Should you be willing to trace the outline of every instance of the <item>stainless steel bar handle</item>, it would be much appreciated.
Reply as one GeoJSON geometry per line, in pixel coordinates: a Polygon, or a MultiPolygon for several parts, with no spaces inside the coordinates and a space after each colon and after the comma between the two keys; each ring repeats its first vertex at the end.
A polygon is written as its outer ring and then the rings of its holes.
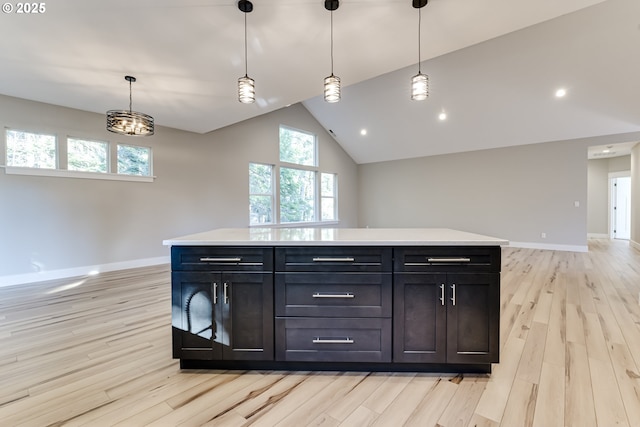
{"type": "Polygon", "coordinates": [[[224,258],[210,257],[203,257],[199,259],[202,262],[238,262],[243,261],[241,257],[224,258]]]}
{"type": "Polygon", "coordinates": [[[353,344],[354,342],[353,338],[346,337],[342,339],[324,339],[319,337],[315,337],[312,342],[314,343],[325,344],[353,344]]]}
{"type": "Polygon", "coordinates": [[[352,257],[316,257],[312,258],[313,262],[354,262],[356,258],[352,257]]]}
{"type": "Polygon", "coordinates": [[[433,258],[429,257],[427,258],[428,262],[444,262],[448,263],[461,262],[469,262],[472,260],[471,259],[467,257],[447,258],[433,258]]]}
{"type": "Polygon", "coordinates": [[[226,282],[225,281],[223,291],[224,303],[227,304],[229,303],[228,290],[228,286],[230,285],[226,282]]]}
{"type": "Polygon", "coordinates": [[[451,285],[452,293],[452,299],[451,297],[452,305],[455,306],[456,304],[456,285],[454,284],[451,285]]]}
{"type": "Polygon", "coordinates": [[[446,305],[445,304],[445,284],[441,284],[440,287],[441,292],[440,301],[442,306],[446,305]]]}
{"type": "Polygon", "coordinates": [[[334,294],[328,293],[316,292],[311,296],[314,298],[354,298],[355,296],[353,293],[349,292],[344,293],[340,294],[334,294]]]}
{"type": "Polygon", "coordinates": [[[217,292],[218,286],[217,282],[214,282],[213,285],[213,303],[214,305],[217,304],[217,298],[218,300],[217,292]]]}

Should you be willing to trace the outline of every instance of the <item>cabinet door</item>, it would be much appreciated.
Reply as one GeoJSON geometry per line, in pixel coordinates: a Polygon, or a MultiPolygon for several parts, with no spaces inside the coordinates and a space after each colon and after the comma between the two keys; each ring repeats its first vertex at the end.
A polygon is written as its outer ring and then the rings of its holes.
{"type": "Polygon", "coordinates": [[[447,363],[467,363],[474,364],[497,363],[499,358],[499,313],[500,309],[499,282],[499,274],[447,274],[447,363]]]}
{"type": "Polygon", "coordinates": [[[430,273],[395,273],[394,278],[394,314],[393,357],[395,362],[422,363],[444,363],[446,359],[446,297],[443,293],[446,289],[446,274],[430,273]]]}
{"type": "Polygon", "coordinates": [[[172,272],[172,323],[173,357],[185,359],[203,359],[207,360],[218,359],[222,358],[222,345],[221,341],[222,323],[222,314],[217,303],[217,293],[221,280],[221,275],[217,273],[198,273],[172,272]]]}
{"type": "Polygon", "coordinates": [[[229,360],[274,360],[274,326],[273,303],[273,277],[271,273],[241,273],[223,273],[219,299],[223,313],[223,330],[221,335],[223,344],[223,358],[229,360]]]}

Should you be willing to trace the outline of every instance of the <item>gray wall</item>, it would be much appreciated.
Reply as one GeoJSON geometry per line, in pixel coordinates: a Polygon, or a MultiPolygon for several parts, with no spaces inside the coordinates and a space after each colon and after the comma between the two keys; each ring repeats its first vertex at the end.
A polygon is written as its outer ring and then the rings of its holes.
{"type": "Polygon", "coordinates": [[[593,159],[588,161],[588,191],[587,206],[588,234],[597,237],[608,236],[609,232],[609,174],[616,172],[623,172],[631,170],[631,155],[603,159],[593,159]]]}
{"type": "Polygon", "coordinates": [[[359,167],[360,211],[359,222],[361,226],[380,227],[447,227],[500,237],[511,241],[584,248],[587,241],[586,201],[587,197],[587,147],[590,142],[585,140],[574,140],[497,149],[363,165],[359,167]],[[581,205],[574,207],[575,200],[581,205]],[[543,231],[547,237],[541,238],[543,231]]]}
{"type": "Polygon", "coordinates": [[[0,96],[0,152],[4,153],[4,127],[40,132],[55,133],[60,140],[70,136],[149,146],[153,148],[155,182],[147,183],[70,178],[9,175],[0,169],[0,277],[32,273],[40,269],[46,271],[123,262],[168,256],[168,248],[161,245],[163,239],[220,227],[244,227],[248,225],[248,161],[269,162],[277,158],[278,125],[284,124],[318,133],[320,160],[324,170],[337,173],[339,177],[340,226],[357,226],[357,166],[301,105],[296,105],[205,135],[158,127],[154,136],[147,138],[135,138],[116,135],[105,130],[105,116],[36,102],[0,96]]]}

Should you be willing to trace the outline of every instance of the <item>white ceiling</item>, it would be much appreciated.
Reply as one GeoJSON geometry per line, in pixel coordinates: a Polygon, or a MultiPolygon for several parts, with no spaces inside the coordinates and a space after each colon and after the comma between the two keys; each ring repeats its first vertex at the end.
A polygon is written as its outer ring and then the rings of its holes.
{"type": "Polygon", "coordinates": [[[128,108],[128,84],[123,77],[128,74],[138,77],[133,86],[133,109],[153,115],[158,125],[204,133],[301,101],[358,163],[363,163],[530,143],[640,131],[640,2],[636,0],[484,0],[431,0],[422,11],[422,71],[430,75],[432,91],[427,102],[409,101],[409,78],[417,72],[417,10],[411,7],[411,0],[343,0],[334,15],[334,71],[343,81],[343,96],[339,104],[326,104],[320,97],[323,78],[330,73],[329,38],[329,12],[324,9],[322,0],[254,0],[254,11],[248,15],[248,74],[256,80],[258,102],[249,106],[238,103],[236,93],[236,80],[244,74],[244,15],[231,0],[83,0],[60,0],[46,3],[46,13],[36,15],[0,14],[0,93],[95,112],[128,108]],[[568,96],[556,100],[552,94],[558,86],[567,87],[568,96]],[[449,118],[441,122],[436,117],[443,110],[449,118]],[[365,138],[359,134],[362,128],[369,130],[365,138]]]}

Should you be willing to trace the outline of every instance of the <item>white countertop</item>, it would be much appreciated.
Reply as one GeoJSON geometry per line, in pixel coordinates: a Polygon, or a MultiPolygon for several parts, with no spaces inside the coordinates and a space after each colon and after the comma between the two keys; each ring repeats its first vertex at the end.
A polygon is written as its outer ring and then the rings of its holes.
{"type": "Polygon", "coordinates": [[[497,246],[508,245],[508,241],[503,239],[450,229],[438,228],[328,228],[311,227],[307,228],[234,228],[216,229],[200,233],[164,240],[163,244],[169,246],[217,246],[221,245],[278,246],[390,246],[497,246]]]}

